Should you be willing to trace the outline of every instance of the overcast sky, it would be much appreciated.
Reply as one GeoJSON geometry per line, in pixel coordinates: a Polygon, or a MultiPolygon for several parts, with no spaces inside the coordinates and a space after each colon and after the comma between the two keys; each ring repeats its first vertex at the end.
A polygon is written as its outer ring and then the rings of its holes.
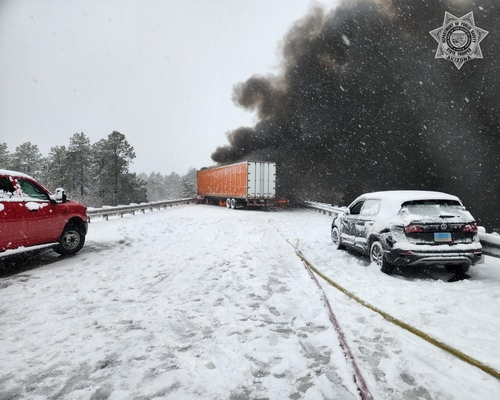
{"type": "MultiPolygon", "coordinates": [[[[281,40],[294,21],[304,16],[314,3],[309,0],[19,0],[0,0],[0,143],[6,142],[10,152],[25,141],[37,144],[44,156],[56,145],[68,145],[70,137],[77,132],[84,132],[94,143],[115,130],[121,132],[135,149],[137,156],[132,167],[133,172],[185,173],[189,167],[199,168],[214,164],[209,157],[217,146],[227,144],[225,132],[241,126],[254,125],[255,116],[235,106],[231,100],[233,86],[255,74],[278,73],[281,40]]],[[[315,3],[331,8],[335,0],[322,0],[315,3]]]]}

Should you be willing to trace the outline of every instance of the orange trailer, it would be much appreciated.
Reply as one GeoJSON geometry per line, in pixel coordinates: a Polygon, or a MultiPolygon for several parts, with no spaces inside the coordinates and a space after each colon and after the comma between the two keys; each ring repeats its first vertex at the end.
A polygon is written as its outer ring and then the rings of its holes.
{"type": "Polygon", "coordinates": [[[273,204],[276,196],[276,164],[273,162],[258,162],[249,161],[229,165],[204,169],[197,171],[197,189],[198,201],[209,204],[225,205],[229,208],[237,208],[249,206],[269,206],[273,204]]]}

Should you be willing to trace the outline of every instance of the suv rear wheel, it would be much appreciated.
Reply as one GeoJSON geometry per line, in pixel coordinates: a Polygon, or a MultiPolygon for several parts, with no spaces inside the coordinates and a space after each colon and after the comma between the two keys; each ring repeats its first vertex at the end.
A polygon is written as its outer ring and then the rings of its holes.
{"type": "Polygon", "coordinates": [[[59,240],[59,244],[53,249],[58,253],[64,255],[71,255],[76,253],[83,247],[85,240],[85,236],[77,226],[73,225],[67,225],[64,230],[59,240]]]}
{"type": "Polygon", "coordinates": [[[393,265],[389,264],[386,258],[384,250],[380,241],[374,240],[371,245],[370,250],[370,261],[378,265],[383,273],[390,275],[392,274],[394,267],[393,265]]]}

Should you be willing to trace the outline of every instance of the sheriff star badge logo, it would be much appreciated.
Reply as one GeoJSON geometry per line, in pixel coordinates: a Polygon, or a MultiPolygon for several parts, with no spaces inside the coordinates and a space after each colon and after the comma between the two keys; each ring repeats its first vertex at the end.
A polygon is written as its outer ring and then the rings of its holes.
{"type": "Polygon", "coordinates": [[[445,11],[443,26],[429,32],[438,43],[438,47],[436,53],[435,58],[442,58],[452,61],[459,70],[465,62],[478,58],[483,58],[479,43],[487,36],[488,31],[482,29],[475,26],[473,13],[471,12],[459,18],[445,11]]]}

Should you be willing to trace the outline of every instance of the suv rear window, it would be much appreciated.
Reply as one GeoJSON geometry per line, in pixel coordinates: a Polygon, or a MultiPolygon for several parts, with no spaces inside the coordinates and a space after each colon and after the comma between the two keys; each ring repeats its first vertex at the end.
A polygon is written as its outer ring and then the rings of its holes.
{"type": "Polygon", "coordinates": [[[464,216],[468,215],[468,213],[458,200],[415,200],[403,203],[400,212],[406,212],[413,215],[420,215],[428,217],[440,216],[444,216],[448,215],[453,216],[457,215],[464,216]]]}

